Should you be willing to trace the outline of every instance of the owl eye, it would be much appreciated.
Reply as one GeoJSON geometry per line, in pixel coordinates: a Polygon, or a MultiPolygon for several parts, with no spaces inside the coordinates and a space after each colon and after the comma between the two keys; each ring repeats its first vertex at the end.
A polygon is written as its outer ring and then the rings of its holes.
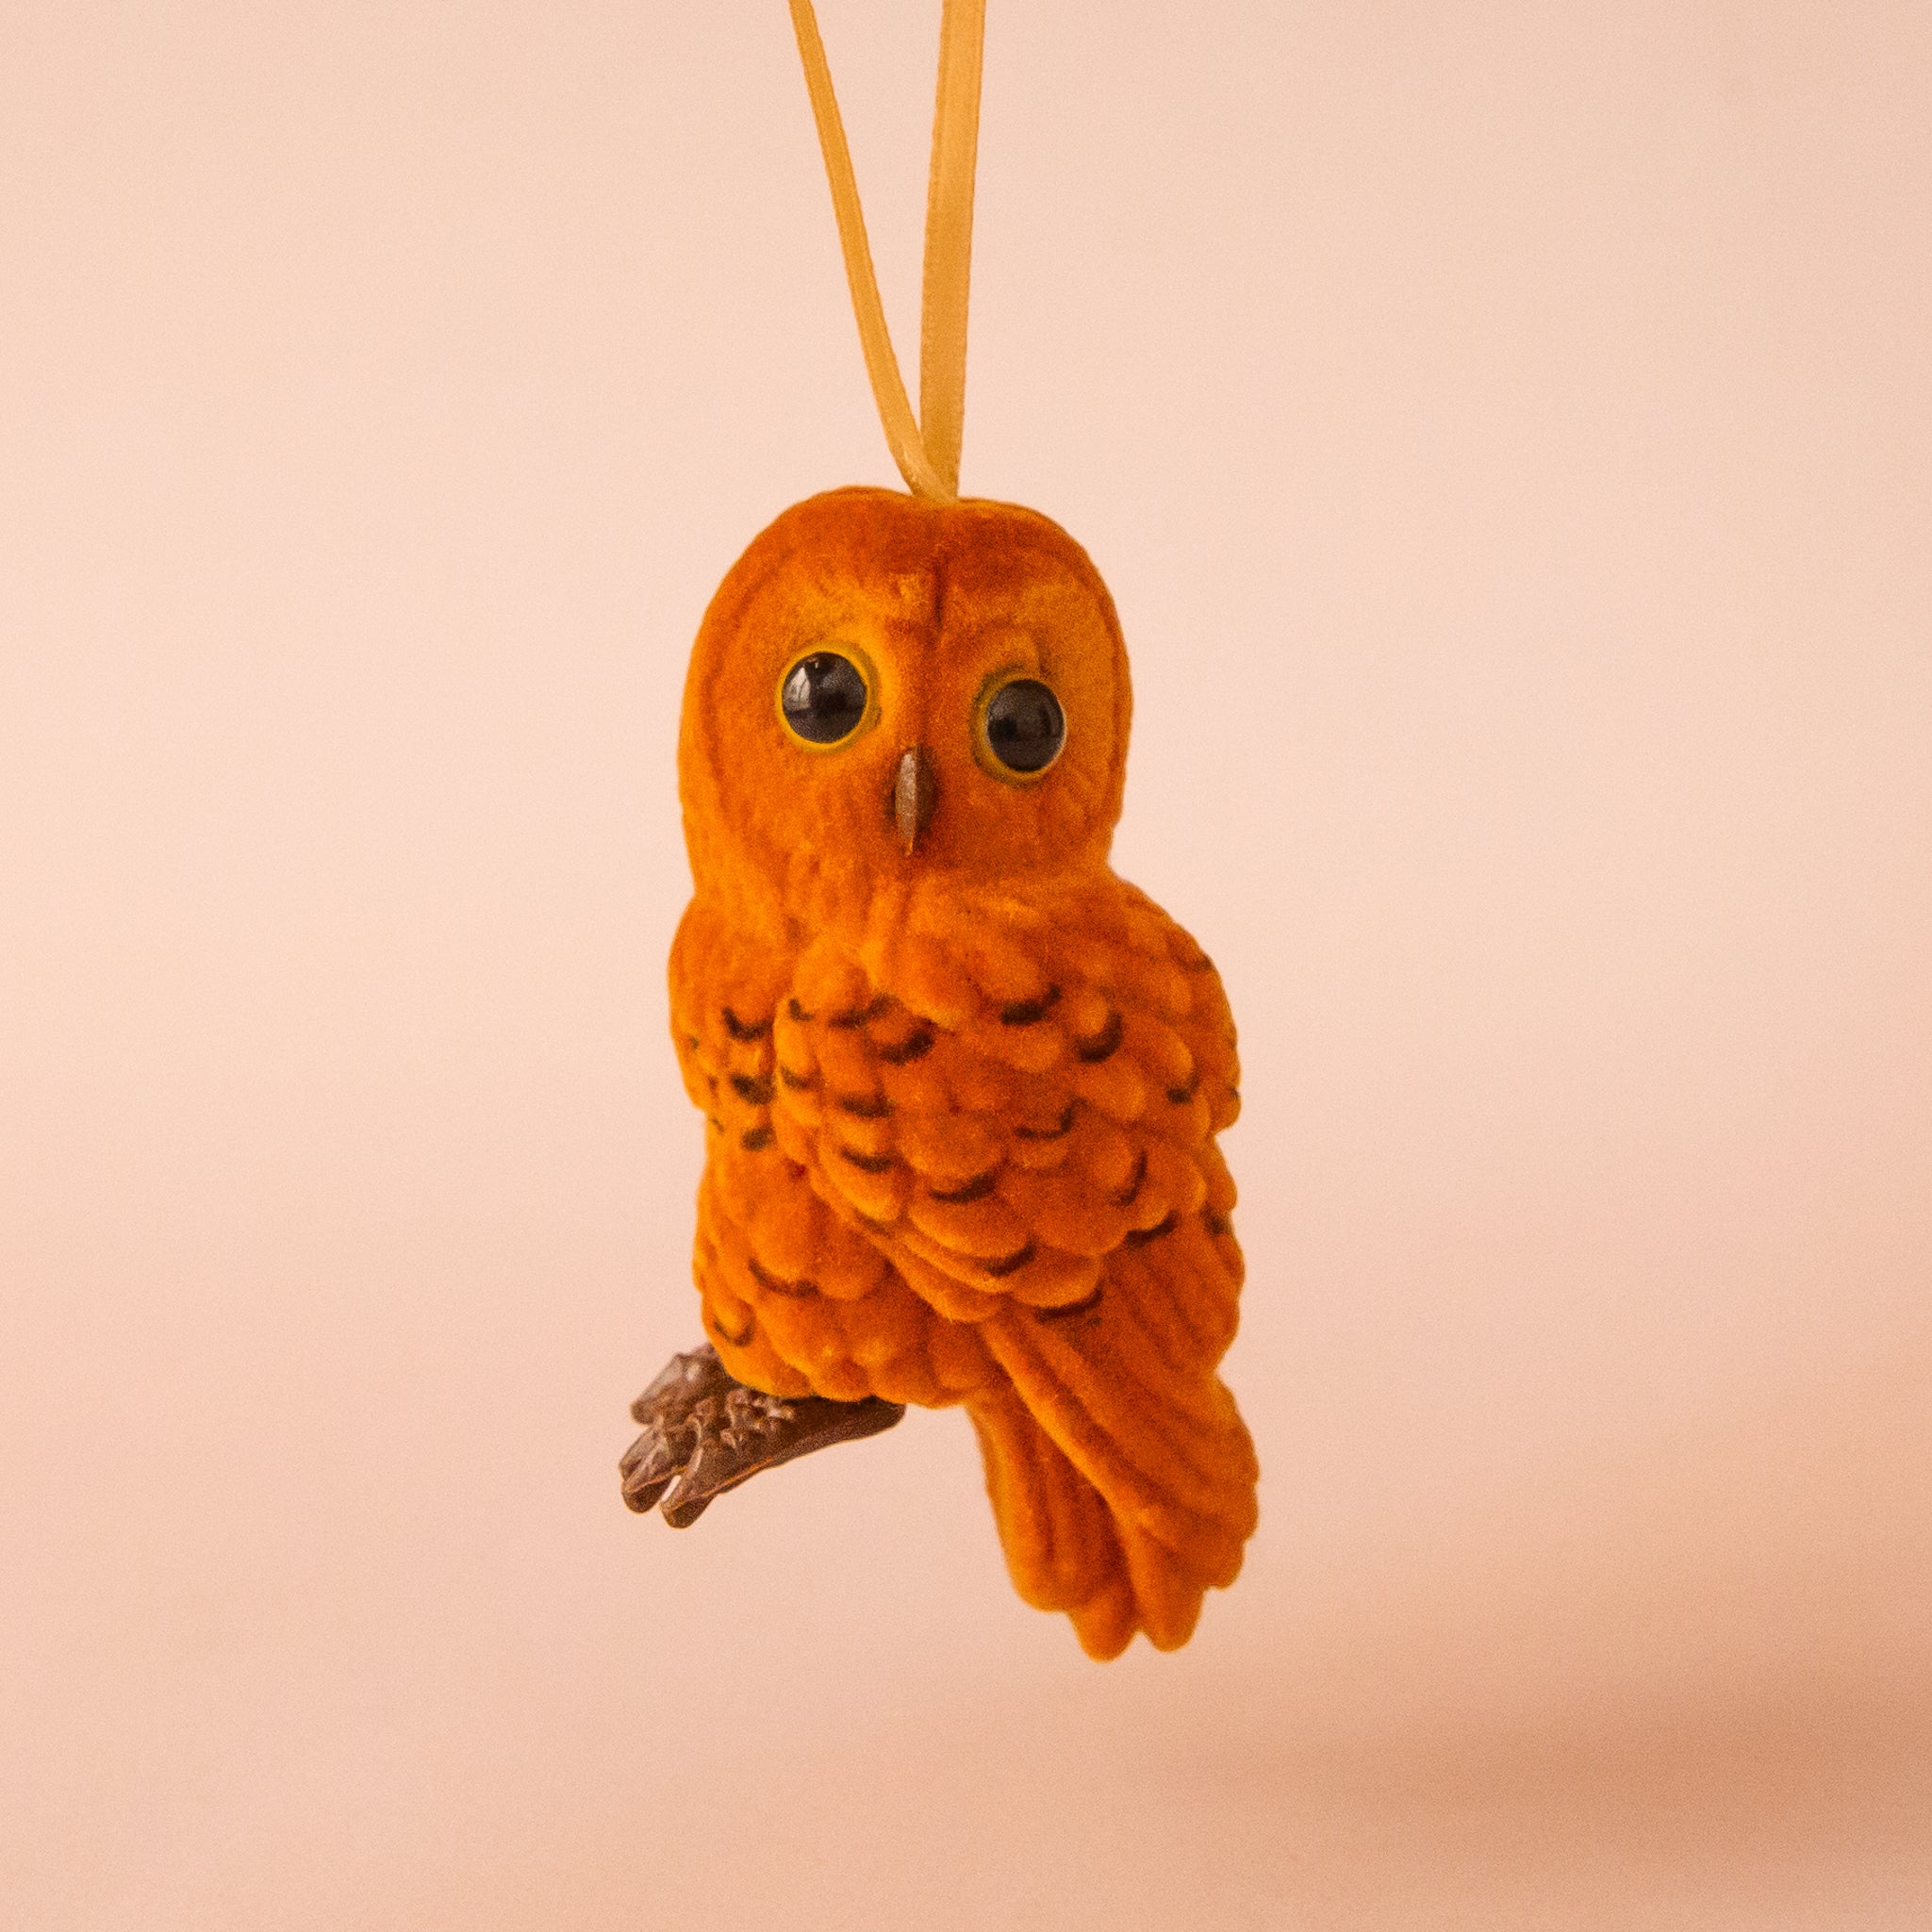
{"type": "Polygon", "coordinates": [[[1062,707],[1050,687],[1034,679],[1019,679],[1003,685],[994,696],[985,709],[984,731],[987,745],[999,763],[1016,773],[1032,774],[1045,770],[1058,756],[1065,743],[1065,724],[1062,707]]]}
{"type": "Polygon", "coordinates": [[[850,660],[833,652],[817,652],[802,658],[786,672],[780,688],[780,707],[790,729],[811,744],[834,745],[851,734],[865,718],[868,696],[864,677],[850,660]]]}

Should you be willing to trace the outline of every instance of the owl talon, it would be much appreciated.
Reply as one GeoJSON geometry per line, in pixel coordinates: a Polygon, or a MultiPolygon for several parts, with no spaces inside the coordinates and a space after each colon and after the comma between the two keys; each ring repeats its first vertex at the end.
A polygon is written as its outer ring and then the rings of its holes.
{"type": "Polygon", "coordinates": [[[717,1496],[769,1468],[814,1450],[881,1432],[902,1418],[904,1406],[871,1397],[850,1403],[812,1395],[788,1401],[745,1386],[731,1376],[709,1345],[676,1356],[632,1405],[632,1416],[644,1429],[621,1460],[619,1469],[625,1504],[639,1514],[656,1506],[671,1527],[689,1527],[717,1496]]]}

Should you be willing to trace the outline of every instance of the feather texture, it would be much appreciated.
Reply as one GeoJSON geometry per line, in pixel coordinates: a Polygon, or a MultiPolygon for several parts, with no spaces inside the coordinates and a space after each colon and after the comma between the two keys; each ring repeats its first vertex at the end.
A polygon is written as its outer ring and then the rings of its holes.
{"type": "Polygon", "coordinates": [[[1125,669],[1110,603],[1076,546],[1029,513],[848,492],[830,527],[805,504],[760,540],[718,595],[694,661],[684,743],[685,810],[699,887],[671,952],[671,1023],[685,1089],[707,1121],[695,1264],[707,1332],[735,1376],[770,1393],[966,1407],[978,1430],[1008,1562],[1024,1599],[1068,1613],[1090,1652],[1111,1657],[1139,1629],[1164,1648],[1186,1641],[1206,1589],[1232,1582],[1256,1518],[1254,1452],[1216,1367],[1235,1330],[1243,1261],[1230,1226],[1235,1190],[1215,1141],[1239,1112],[1235,1032],[1218,974],[1186,932],[1104,864],[1126,742],[1125,669]],[[933,855],[894,855],[882,817],[891,768],[855,748],[843,765],[734,721],[737,675],[754,696],[812,636],[838,638],[883,686],[884,753],[927,739],[939,790],[933,855]],[[984,660],[1017,657],[1021,668],[1054,677],[1069,715],[1066,769],[1024,791],[976,769],[969,743],[949,748],[933,719],[982,685],[984,660]],[[793,618],[760,653],[761,610],[791,588],[793,618]],[[943,843],[977,811],[990,834],[943,843]]]}

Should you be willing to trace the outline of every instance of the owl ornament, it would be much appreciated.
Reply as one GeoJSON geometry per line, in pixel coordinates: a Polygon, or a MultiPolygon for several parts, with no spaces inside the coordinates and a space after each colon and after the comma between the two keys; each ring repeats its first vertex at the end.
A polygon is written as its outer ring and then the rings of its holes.
{"type": "Polygon", "coordinates": [[[795,1456],[891,1428],[908,1406],[965,1409],[982,1445],[987,1491],[1015,1588],[1028,1604],[1066,1613],[1089,1655],[1112,1659],[1140,1631],[1163,1650],[1188,1640],[1207,1589],[1232,1583],[1256,1520],[1257,1459],[1217,1365],[1235,1332],[1243,1261],[1229,1222],[1236,1193],[1215,1140],[1238,1114],[1235,1031],[1215,968],[1191,937],[1108,866],[1123,793],[1131,703],[1127,657],[1110,594],[1080,545],[1039,513],[957,495],[983,0],[945,0],[922,292],[920,418],[915,421],[885,331],[847,148],[810,0],[790,0],[869,373],[889,443],[910,492],[840,488],[791,507],[757,537],[723,581],[700,627],[685,685],[679,747],[680,796],[695,888],[669,967],[676,1055],[706,1139],[693,1263],[707,1345],[675,1357],[633,1406],[642,1432],[620,1463],[625,1501],[684,1527],[723,1492],[795,1456]]]}

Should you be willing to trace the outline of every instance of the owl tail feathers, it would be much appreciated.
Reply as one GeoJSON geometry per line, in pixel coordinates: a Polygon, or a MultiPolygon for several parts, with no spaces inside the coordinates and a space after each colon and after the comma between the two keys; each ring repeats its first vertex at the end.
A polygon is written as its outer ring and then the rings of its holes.
{"type": "Polygon", "coordinates": [[[1013,1583],[1022,1599],[1036,1608],[1067,1613],[1087,1654],[1101,1660],[1117,1657],[1140,1630],[1161,1650],[1179,1648],[1194,1631],[1207,1588],[1230,1582],[1240,1564],[1240,1539],[1219,1534],[1176,1539],[1190,1546],[1177,1550],[1159,1532],[1172,1528],[1164,1518],[1149,1527],[1131,1501],[1111,1502],[1046,1429],[1015,1390],[1008,1386],[973,1395],[966,1404],[981,1442],[987,1485],[1013,1583]]]}
{"type": "Polygon", "coordinates": [[[1015,1587],[1027,1603],[1069,1613],[1087,1653],[1101,1660],[1118,1655],[1141,1629],[1158,1650],[1177,1649],[1192,1636],[1207,1589],[1232,1584],[1257,1517],[1258,1467],[1249,1439],[1226,1388],[1209,1372],[1181,1395],[1155,1387],[1101,1389],[1118,1376],[1117,1359],[1101,1379],[1071,1339],[1047,1338],[1029,1314],[985,1323],[980,1331],[1012,1380],[968,1398],[984,1456],[987,1483],[1015,1587]]]}
{"type": "Polygon", "coordinates": [[[1140,1625],[1137,1604],[1122,1545],[1103,1499],[1038,1426],[1009,1387],[974,1394],[966,1404],[981,1444],[987,1487],[1012,1580],[1020,1598],[1036,1609],[1068,1613],[1086,1653],[1100,1660],[1114,1658],[1126,1648],[1140,1625]]]}

